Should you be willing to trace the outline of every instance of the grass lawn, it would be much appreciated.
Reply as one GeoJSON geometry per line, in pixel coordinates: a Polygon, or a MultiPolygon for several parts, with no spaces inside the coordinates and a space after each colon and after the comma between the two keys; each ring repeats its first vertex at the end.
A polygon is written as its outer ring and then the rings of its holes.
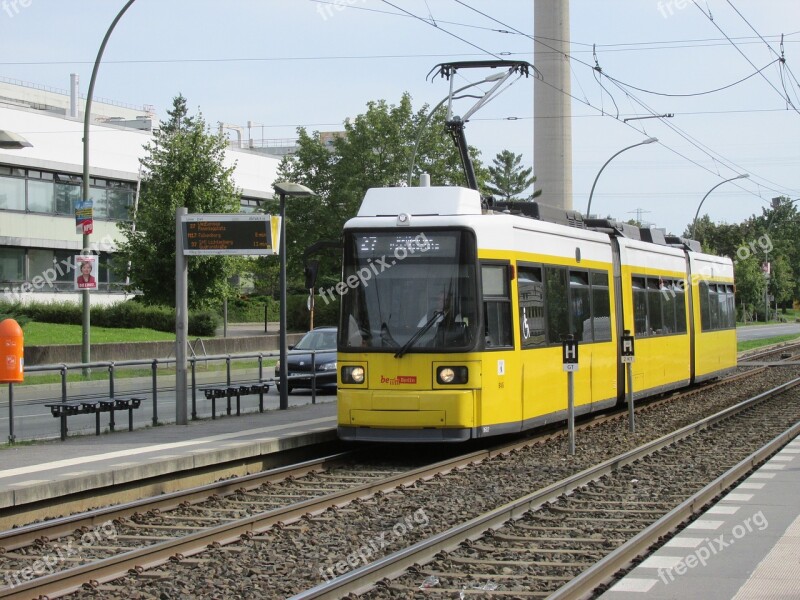
{"type": "Polygon", "coordinates": [[[737,351],[740,352],[783,342],[797,340],[799,336],[795,334],[786,335],[756,340],[750,340],[737,343],[737,351]]]}
{"type": "MultiPolygon", "coordinates": [[[[28,346],[82,344],[82,329],[80,325],[53,324],[30,321],[22,327],[24,336],[24,343],[28,346]]],[[[91,326],[91,343],[119,343],[134,342],[175,341],[175,334],[171,333],[142,328],[130,329],[95,327],[91,326]]]]}

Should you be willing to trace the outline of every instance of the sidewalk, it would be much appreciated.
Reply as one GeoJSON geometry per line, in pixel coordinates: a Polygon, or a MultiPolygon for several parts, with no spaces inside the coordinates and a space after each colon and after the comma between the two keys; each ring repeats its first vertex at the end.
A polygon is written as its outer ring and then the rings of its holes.
{"type": "MultiPolygon", "coordinates": [[[[267,323],[267,330],[265,333],[265,326],[264,322],[243,323],[227,323],[227,337],[253,337],[268,334],[279,334],[280,330],[279,322],[273,322],[271,321],[267,323]]],[[[216,337],[220,338],[225,337],[225,325],[218,327],[215,333],[216,337]]]]}

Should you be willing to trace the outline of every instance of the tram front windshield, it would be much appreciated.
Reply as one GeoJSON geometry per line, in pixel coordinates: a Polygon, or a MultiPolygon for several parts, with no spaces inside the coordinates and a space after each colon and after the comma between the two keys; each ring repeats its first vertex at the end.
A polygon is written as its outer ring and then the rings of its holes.
{"type": "Polygon", "coordinates": [[[477,311],[476,258],[474,235],[466,231],[393,231],[387,232],[345,232],[344,280],[338,287],[342,303],[341,320],[339,330],[339,349],[346,351],[391,351],[402,355],[408,352],[464,351],[473,347],[477,339],[478,315],[477,311]]]}

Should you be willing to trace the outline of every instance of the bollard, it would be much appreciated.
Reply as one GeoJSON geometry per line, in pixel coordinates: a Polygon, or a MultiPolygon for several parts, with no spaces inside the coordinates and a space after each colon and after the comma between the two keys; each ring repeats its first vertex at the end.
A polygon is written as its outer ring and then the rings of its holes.
{"type": "Polygon", "coordinates": [[[115,378],[114,380],[115,372],[115,366],[113,361],[111,361],[108,367],[109,375],[109,397],[112,401],[115,396],[115,378]]]}
{"type": "Polygon", "coordinates": [[[192,409],[191,416],[192,420],[197,420],[196,403],[196,360],[195,356],[190,358],[191,368],[191,375],[192,397],[192,409]]]}
{"type": "Polygon", "coordinates": [[[68,368],[66,364],[62,364],[60,369],[61,379],[61,390],[62,402],[67,402],[67,374],[68,368]]]}
{"type": "Polygon", "coordinates": [[[8,440],[9,444],[15,444],[14,423],[14,414],[13,410],[14,396],[13,388],[14,390],[14,383],[9,382],[8,387],[9,385],[9,433],[8,440]]]}
{"type": "Polygon", "coordinates": [[[158,359],[153,359],[152,366],[151,365],[152,373],[152,387],[153,405],[152,424],[154,427],[158,425],[157,404],[157,375],[158,359]]]}
{"type": "Polygon", "coordinates": [[[311,358],[311,376],[312,398],[312,404],[316,404],[316,351],[312,351],[311,358]]]}

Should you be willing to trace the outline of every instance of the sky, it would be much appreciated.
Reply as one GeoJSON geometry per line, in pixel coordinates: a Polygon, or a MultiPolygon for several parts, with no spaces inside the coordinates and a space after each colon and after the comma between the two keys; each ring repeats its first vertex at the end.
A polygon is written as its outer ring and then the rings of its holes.
{"type": "MultiPolygon", "coordinates": [[[[630,149],[609,163],[597,181],[591,211],[623,220],[637,218],[677,234],[684,232],[707,191],[726,179],[747,173],[750,177],[721,185],[704,202],[702,212],[716,222],[738,222],[761,211],[776,196],[800,197],[800,0],[570,0],[573,208],[584,212],[592,185],[603,164],[618,151],[652,136],[660,142],[630,149]],[[627,119],[653,115],[674,114],[664,119],[627,119]]],[[[382,99],[396,105],[405,91],[411,94],[415,109],[436,104],[448,94],[447,81],[425,77],[437,63],[500,57],[533,62],[533,0],[136,0],[119,22],[109,40],[97,78],[95,96],[135,105],[153,105],[162,120],[178,92],[212,124],[257,125],[251,131],[251,138],[295,138],[297,127],[325,131],[341,129],[343,121],[364,112],[368,102],[382,99]]],[[[0,0],[0,77],[68,90],[70,73],[78,73],[84,94],[103,35],[125,2],[121,0],[0,0]]],[[[533,78],[522,78],[475,114],[466,127],[467,140],[488,164],[504,148],[522,156],[524,165],[533,166],[533,78]]],[[[457,85],[480,80],[484,73],[460,72],[457,85]]],[[[462,100],[455,113],[465,112],[472,104],[462,100]]]]}

